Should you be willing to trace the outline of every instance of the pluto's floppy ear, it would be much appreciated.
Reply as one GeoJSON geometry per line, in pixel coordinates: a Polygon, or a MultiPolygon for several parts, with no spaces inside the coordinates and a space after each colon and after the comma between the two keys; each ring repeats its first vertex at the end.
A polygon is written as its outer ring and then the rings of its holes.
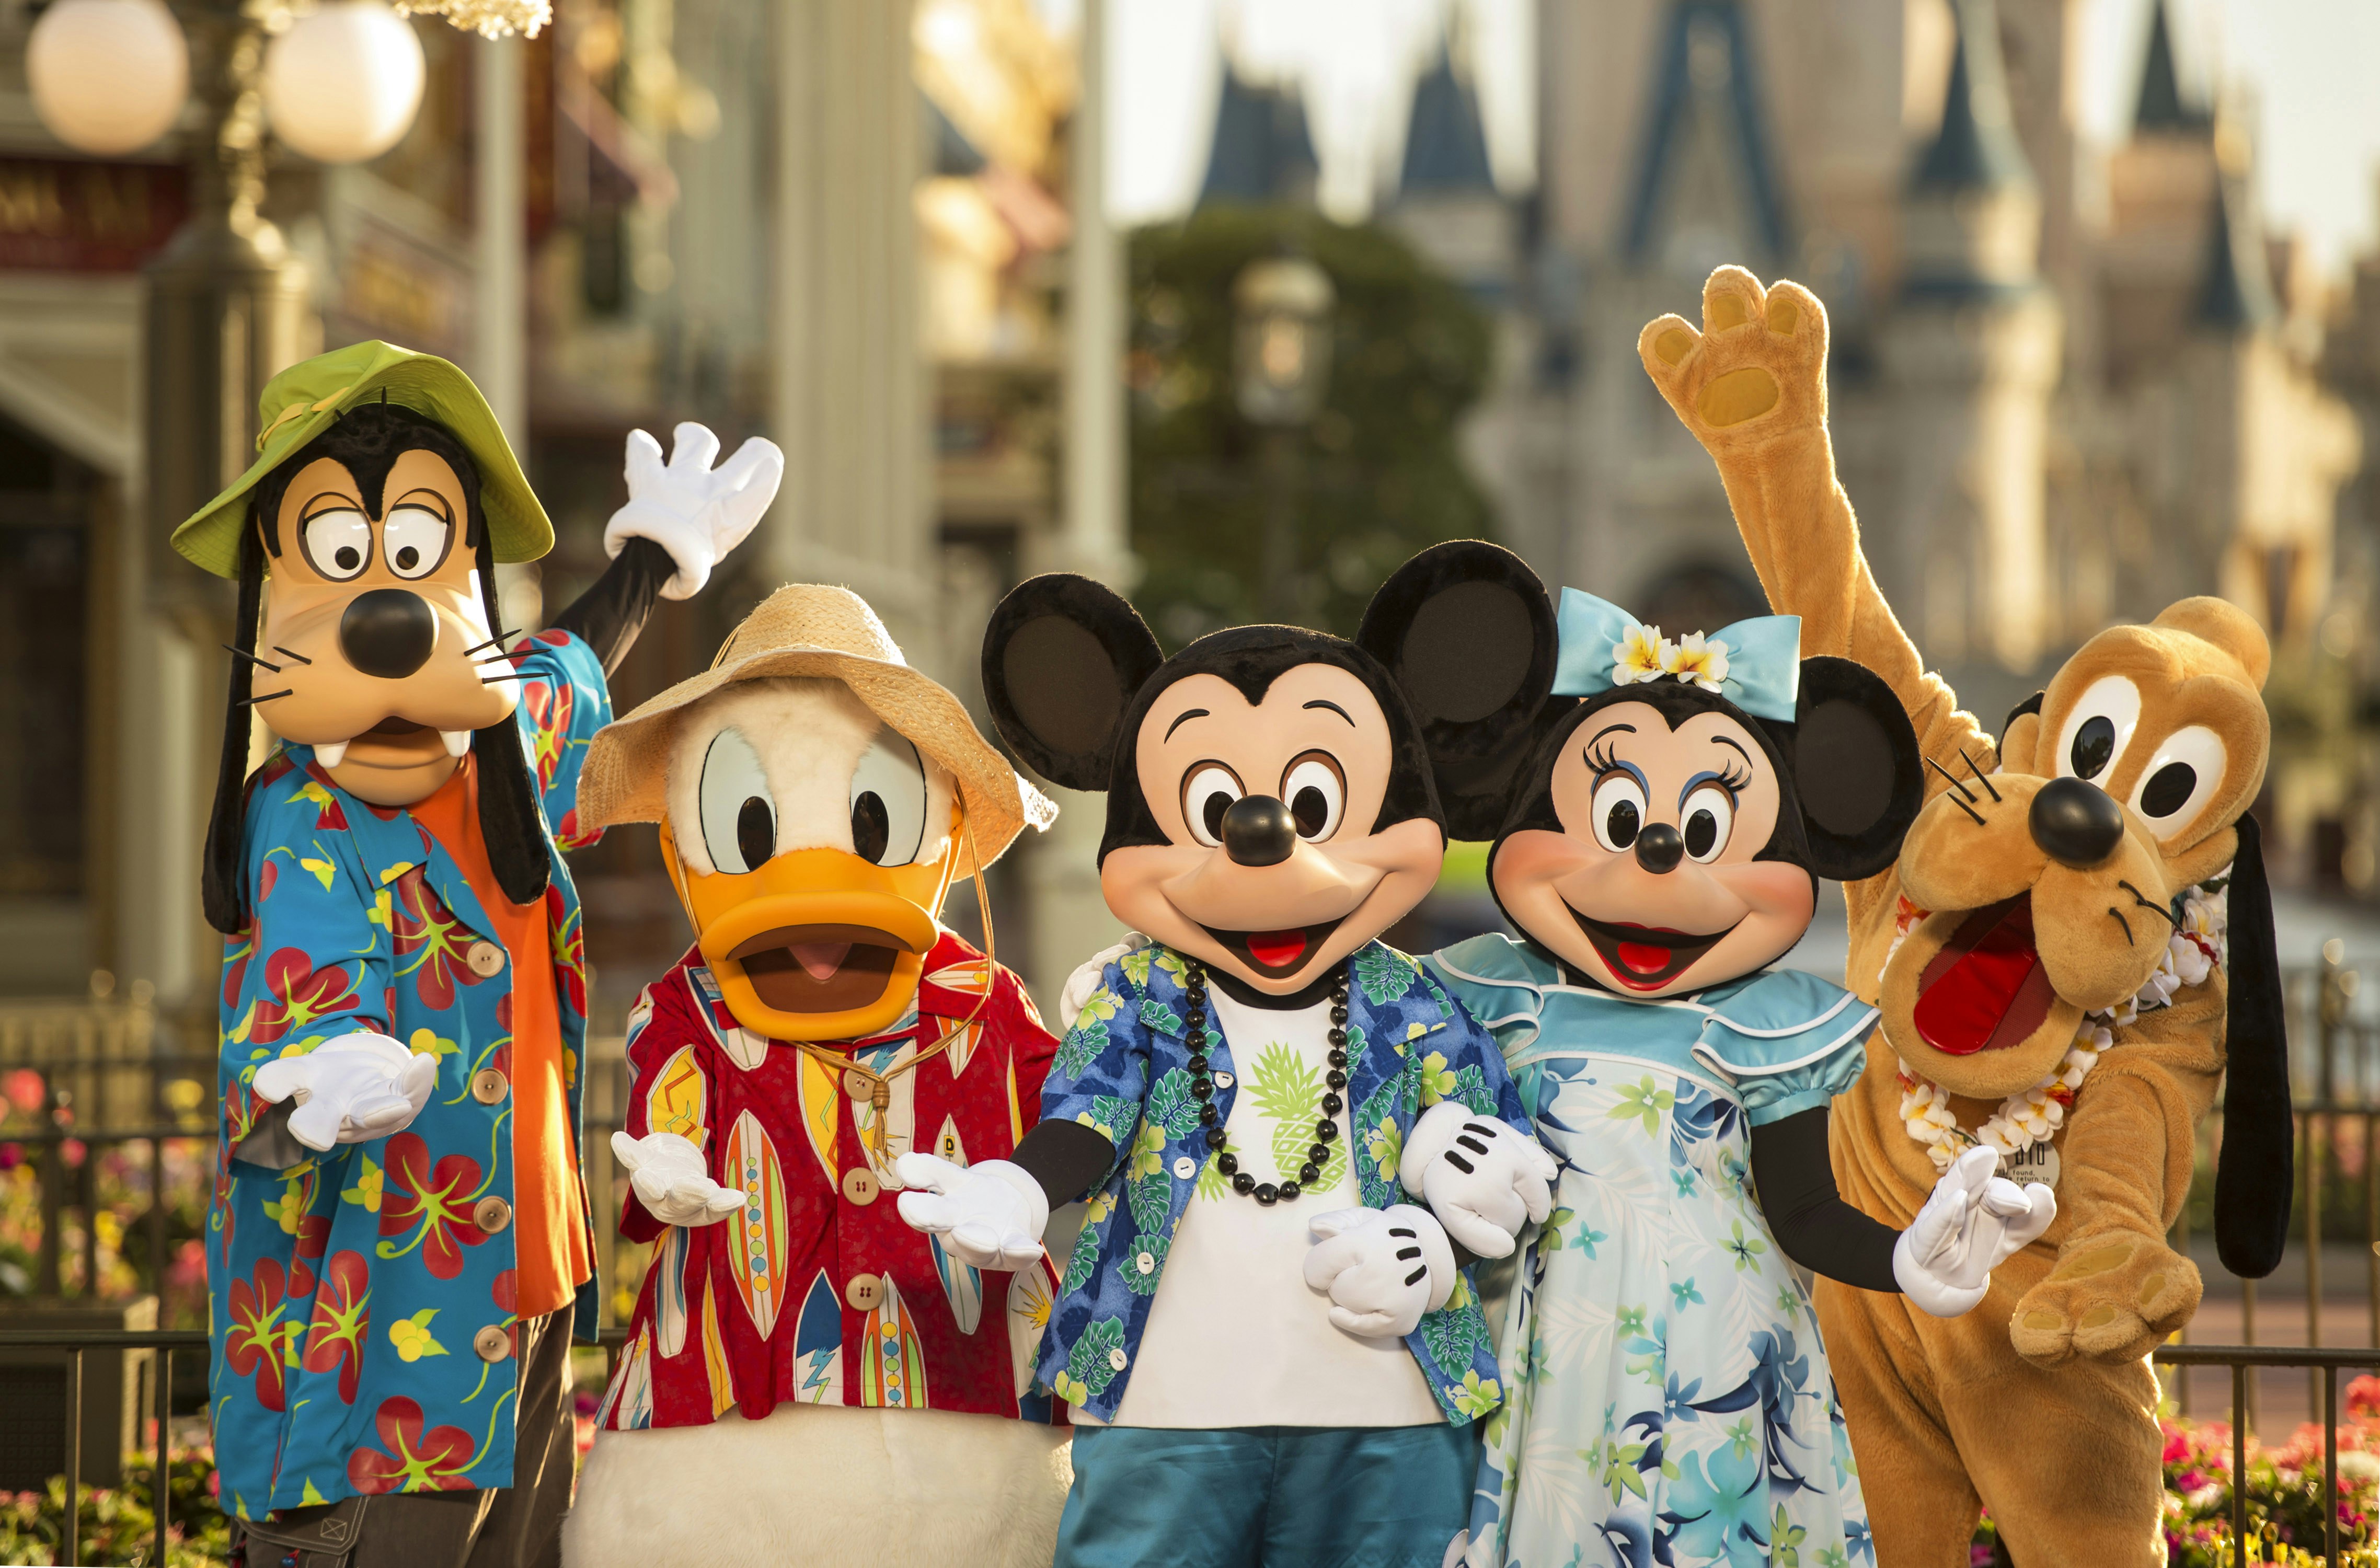
{"type": "Polygon", "coordinates": [[[1853,661],[1817,655],[1801,662],[1792,755],[1796,787],[1815,873],[1831,881],[1854,881],[1877,874],[1891,865],[1924,800],[1923,765],[1914,733],[1900,702],[1881,676],[1853,661]]]}
{"type": "Polygon", "coordinates": [[[2226,1269],[2242,1279],[2262,1278],[2277,1267],[2287,1240],[2293,1194],[2293,1128],[2283,995],[2273,916],[2257,821],[2244,813],[2235,824],[2239,840],[2228,893],[2227,1068],[2222,1139],[2216,1176],[2215,1208],[2217,1253],[2226,1269]]]}
{"type": "Polygon", "coordinates": [[[1492,840],[1502,822],[1506,781],[1524,756],[1552,683],[1560,642],[1553,607],[1540,580],[1517,554],[1480,541],[1455,541],[1425,549],[1398,569],[1375,595],[1365,614],[1356,642],[1386,667],[1419,718],[1451,838],[1492,840]]]}
{"type": "Polygon", "coordinates": [[[1029,767],[1064,788],[1094,792],[1108,790],[1115,760],[1116,730],[1126,706],[1162,662],[1161,649],[1129,602],[1089,577],[1063,573],[1039,576],[1019,585],[1000,602],[986,627],[980,673],[986,699],[1000,735],[1029,767]]]}

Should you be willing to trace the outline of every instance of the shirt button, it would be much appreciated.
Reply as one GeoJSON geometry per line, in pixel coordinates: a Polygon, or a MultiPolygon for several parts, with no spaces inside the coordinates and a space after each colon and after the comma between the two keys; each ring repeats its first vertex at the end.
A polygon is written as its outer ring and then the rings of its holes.
{"type": "Polygon", "coordinates": [[[1135,1260],[1135,1266],[1141,1275],[1145,1276],[1154,1273],[1156,1267],[1156,1260],[1152,1253],[1144,1251],[1138,1253],[1135,1260]]]}
{"type": "Polygon", "coordinates": [[[477,976],[482,978],[492,977],[504,968],[505,961],[505,952],[495,943],[484,940],[473,942],[466,954],[466,965],[477,976]]]}
{"type": "Polygon", "coordinates": [[[511,1207],[500,1197],[490,1197],[481,1199],[474,1208],[472,1214],[473,1222],[483,1233],[493,1234],[502,1231],[508,1225],[512,1217],[511,1207]]]}
{"type": "Polygon", "coordinates": [[[1110,1351],[1108,1357],[1109,1364],[1113,1370],[1120,1371],[1123,1370],[1129,1362],[1126,1354],[1121,1347],[1110,1351]]]}
{"type": "Polygon", "coordinates": [[[873,1083],[867,1076],[856,1070],[847,1070],[843,1078],[843,1087],[847,1097],[856,1101],[864,1101],[871,1099],[873,1091],[873,1083]]]}
{"type": "Polygon", "coordinates": [[[1216,1072],[1211,1075],[1211,1081],[1218,1088],[1230,1088],[1235,1080],[1229,1072],[1216,1072]]]}
{"type": "Polygon", "coordinates": [[[856,1167],[844,1175],[841,1182],[843,1196],[852,1204],[863,1207],[874,1203],[881,1189],[880,1182],[871,1170],[856,1167]]]}
{"type": "Polygon", "coordinates": [[[845,1286],[844,1295],[847,1305],[854,1309],[863,1311],[872,1310],[880,1304],[882,1297],[882,1283],[879,1275],[863,1273],[853,1277],[845,1286]]]}
{"type": "Polygon", "coordinates": [[[503,1072],[492,1067],[484,1068],[474,1074],[471,1082],[471,1091],[475,1100],[483,1104],[494,1104],[504,1099],[509,1089],[508,1079],[503,1072]]]}
{"type": "Polygon", "coordinates": [[[512,1353],[511,1336],[504,1327],[491,1325],[482,1328],[475,1333],[472,1343],[474,1351],[483,1361],[492,1363],[506,1359],[512,1353]]]}
{"type": "Polygon", "coordinates": [[[1196,1173],[1197,1168],[1195,1161],[1188,1156],[1181,1156],[1175,1161],[1172,1168],[1175,1177],[1185,1180],[1191,1179],[1196,1173]]]}

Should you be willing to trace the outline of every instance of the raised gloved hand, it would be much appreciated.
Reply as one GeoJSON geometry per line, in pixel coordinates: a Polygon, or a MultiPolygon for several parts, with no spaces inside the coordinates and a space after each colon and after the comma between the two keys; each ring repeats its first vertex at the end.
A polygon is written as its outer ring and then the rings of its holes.
{"type": "Polygon", "coordinates": [[[909,1152],[895,1160],[893,1172],[905,1188],[897,1200],[900,1216],[914,1229],[942,1236],[947,1252],[974,1268],[1011,1272],[1028,1268],[1044,1255],[1040,1238],[1049,1220],[1048,1199],[1038,1181],[1023,1168],[1006,1161],[983,1161],[965,1167],[929,1154],[909,1152]]]}
{"type": "Polygon", "coordinates": [[[1442,1100],[1418,1117],[1404,1144],[1398,1170],[1404,1189],[1422,1198],[1453,1238],[1480,1258],[1500,1258],[1511,1254],[1524,1222],[1543,1222],[1551,1209],[1550,1183],[1559,1173],[1559,1163],[1538,1143],[1493,1117],[1476,1114],[1456,1100],[1442,1100]]]}
{"type": "Polygon", "coordinates": [[[1150,945],[1150,939],[1137,931],[1128,931],[1122,942],[1095,954],[1072,972],[1062,990],[1057,1016],[1066,1027],[1071,1027],[1099,987],[1105,968],[1134,952],[1150,945]]]}
{"type": "Polygon", "coordinates": [[[611,1141],[614,1158],[631,1175],[631,1187],[649,1213],[664,1224],[690,1227],[718,1222],[744,1206],[744,1195],[715,1181],[710,1174],[702,1153],[691,1141],[677,1134],[662,1132],[633,1139],[624,1131],[613,1132],[611,1141]]]}
{"type": "Polygon", "coordinates": [[[659,591],[664,599],[684,600],[701,590],[713,566],[748,535],[777,493],[784,468],[783,453],[772,443],[761,437],[749,438],[725,464],[710,467],[721,447],[717,437],[700,423],[684,422],[674,428],[674,449],[665,464],[659,442],[640,428],[627,436],[625,474],[630,498],[610,519],[603,537],[606,554],[616,557],[629,538],[647,538],[665,550],[679,569],[659,591]]]}
{"type": "Polygon", "coordinates": [[[1957,1317],[1973,1308],[1988,1292],[1990,1270],[2044,1233],[2057,1214],[2054,1192],[2042,1183],[2022,1187],[1994,1174],[1998,1159],[1990,1149],[1978,1146],[1964,1152],[1940,1177],[1923,1208],[1894,1246],[1894,1276],[1910,1300],[1932,1317],[1957,1317]]]}
{"type": "Polygon", "coordinates": [[[1329,1294],[1329,1320],[1342,1331],[1365,1338],[1402,1337],[1414,1331],[1424,1313],[1444,1306],[1458,1276],[1447,1234],[1431,1213],[1415,1206],[1400,1204],[1378,1210],[1361,1208],[1329,1211],[1315,1217],[1309,1226],[1316,1242],[1305,1260],[1304,1275],[1310,1288],[1329,1294]]]}
{"type": "Polygon", "coordinates": [[[425,1106],[438,1077],[437,1057],[432,1053],[413,1053],[389,1035],[358,1030],[327,1040],[307,1054],[279,1058],[259,1066],[250,1081],[253,1091],[266,1102],[296,1101],[287,1122],[290,1134],[303,1146],[325,1153],[340,1144],[370,1141],[404,1130],[425,1106]]]}

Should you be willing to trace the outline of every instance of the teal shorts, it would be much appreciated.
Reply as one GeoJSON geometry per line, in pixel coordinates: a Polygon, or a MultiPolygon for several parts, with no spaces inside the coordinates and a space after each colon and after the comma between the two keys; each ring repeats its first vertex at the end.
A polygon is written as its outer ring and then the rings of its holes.
{"type": "Polygon", "coordinates": [[[1259,1428],[1212,1430],[1077,1427],[1073,1445],[1074,1481],[1061,1522],[1053,1568],[1441,1568],[1449,1544],[1465,1525],[1479,1454],[1477,1428],[1437,1425],[1383,1428],[1259,1428]]]}

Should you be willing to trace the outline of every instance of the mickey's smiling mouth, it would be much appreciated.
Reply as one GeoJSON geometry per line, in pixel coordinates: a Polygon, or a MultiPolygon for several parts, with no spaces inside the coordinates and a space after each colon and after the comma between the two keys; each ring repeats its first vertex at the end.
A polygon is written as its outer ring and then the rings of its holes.
{"type": "Polygon", "coordinates": [[[1228,930],[1202,925],[1201,929],[1233,955],[1242,959],[1263,979],[1281,979],[1295,974],[1327,942],[1347,917],[1342,916],[1319,924],[1266,931],[1228,930]]]}
{"type": "Polygon", "coordinates": [[[1613,978],[1630,990],[1655,991],[1677,978],[1735,930],[1741,921],[1717,932],[1696,934],[1639,925],[1595,920],[1565,904],[1613,978]]]}

